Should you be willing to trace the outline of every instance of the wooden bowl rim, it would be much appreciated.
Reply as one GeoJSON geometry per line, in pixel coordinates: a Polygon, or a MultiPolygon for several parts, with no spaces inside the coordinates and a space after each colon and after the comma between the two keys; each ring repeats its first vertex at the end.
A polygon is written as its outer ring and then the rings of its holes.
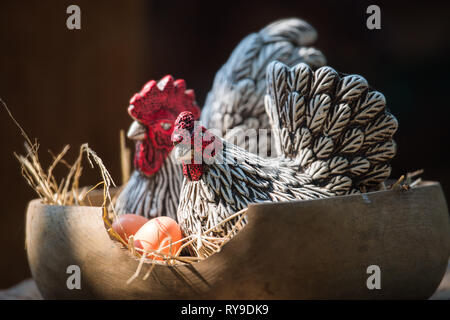
{"type": "MultiPolygon", "coordinates": [[[[258,206],[276,206],[281,204],[283,205],[287,203],[292,204],[308,203],[326,201],[332,199],[355,199],[361,197],[365,197],[376,194],[383,194],[396,192],[403,191],[398,189],[389,189],[387,190],[381,190],[366,192],[367,193],[345,195],[314,199],[303,200],[281,201],[277,202],[271,201],[250,204],[247,208],[258,206]]],[[[29,202],[37,203],[42,206],[53,207],[57,207],[68,208],[72,207],[83,208],[96,208],[94,209],[102,208],[101,206],[71,205],[65,205],[47,204],[42,202],[42,199],[38,198],[33,199],[29,202]]],[[[403,192],[407,192],[411,190],[418,190],[437,186],[440,187],[440,183],[437,181],[423,181],[418,185],[408,190],[404,190],[403,192]]],[[[103,190],[93,190],[92,193],[97,194],[103,193],[103,190]]],[[[113,189],[120,189],[120,187],[116,187],[118,188],[113,189]]]]}

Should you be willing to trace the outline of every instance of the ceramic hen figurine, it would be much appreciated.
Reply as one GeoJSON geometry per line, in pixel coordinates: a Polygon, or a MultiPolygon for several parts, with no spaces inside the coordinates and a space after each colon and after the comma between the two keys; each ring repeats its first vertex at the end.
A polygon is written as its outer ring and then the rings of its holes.
{"type": "MultiPolygon", "coordinates": [[[[128,136],[136,142],[136,149],[134,159],[135,170],[116,201],[115,209],[118,214],[133,213],[149,217],[166,215],[176,219],[176,212],[183,175],[181,166],[174,163],[170,153],[173,146],[169,140],[176,117],[181,111],[190,110],[197,118],[198,112],[193,91],[186,90],[184,81],[180,80],[174,81],[172,77],[167,76],[157,83],[152,80],[137,94],[130,101],[129,113],[135,121],[130,128],[128,136]]],[[[316,32],[310,25],[299,19],[287,19],[278,21],[243,39],[224,66],[218,72],[202,112],[202,121],[211,128],[217,128],[225,135],[231,127],[242,130],[268,128],[269,120],[264,110],[265,71],[268,64],[276,59],[290,65],[304,61],[314,68],[324,65],[325,59],[321,52],[311,47],[305,47],[316,40],[316,32]]],[[[256,152],[255,143],[250,143],[249,151],[256,152]]],[[[243,141],[236,141],[240,146],[243,141]]]]}
{"type": "MultiPolygon", "coordinates": [[[[178,211],[178,220],[184,232],[189,235],[208,230],[231,215],[253,203],[268,201],[304,200],[363,192],[376,188],[390,176],[389,162],[395,155],[396,147],[392,138],[397,128],[397,119],[386,110],[385,97],[379,92],[373,91],[363,77],[356,75],[341,76],[330,67],[323,67],[315,71],[302,62],[291,69],[279,62],[272,62],[267,69],[267,84],[268,92],[265,98],[265,105],[281,157],[274,159],[262,158],[211,134],[202,126],[194,126],[195,116],[188,112],[181,113],[177,119],[172,139],[175,146],[175,156],[183,165],[184,180],[178,211]]],[[[230,220],[210,235],[222,236],[230,232],[236,221],[230,220]]]]}

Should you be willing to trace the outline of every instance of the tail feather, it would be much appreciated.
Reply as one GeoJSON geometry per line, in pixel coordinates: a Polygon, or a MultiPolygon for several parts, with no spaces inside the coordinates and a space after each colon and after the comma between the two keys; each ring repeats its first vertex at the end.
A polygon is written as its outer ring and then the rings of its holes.
{"type": "Polygon", "coordinates": [[[317,33],[313,27],[304,21],[299,19],[293,18],[285,19],[279,20],[269,25],[263,29],[260,32],[265,42],[289,41],[299,46],[309,45],[316,41],[317,37],[317,33]]]}
{"type": "Polygon", "coordinates": [[[244,139],[242,132],[251,129],[269,129],[270,127],[264,107],[264,95],[266,91],[265,75],[268,64],[276,59],[288,65],[293,65],[303,61],[315,68],[325,65],[325,58],[319,50],[304,46],[310,44],[316,40],[317,34],[313,27],[304,21],[296,18],[278,20],[258,32],[249,35],[236,47],[229,59],[216,74],[213,86],[207,97],[202,113],[201,120],[206,127],[218,129],[224,138],[256,154],[257,150],[252,148],[259,144],[244,139]]]}
{"type": "Polygon", "coordinates": [[[337,194],[346,194],[375,187],[388,178],[391,170],[389,162],[396,154],[396,145],[392,138],[398,127],[397,119],[386,110],[386,100],[382,93],[372,90],[365,79],[358,75],[341,76],[331,67],[322,67],[313,72],[310,67],[302,63],[291,68],[280,62],[273,62],[267,68],[267,81],[268,93],[265,98],[266,111],[271,123],[274,137],[279,153],[297,162],[302,171],[310,175],[317,185],[324,186],[337,194]]]}

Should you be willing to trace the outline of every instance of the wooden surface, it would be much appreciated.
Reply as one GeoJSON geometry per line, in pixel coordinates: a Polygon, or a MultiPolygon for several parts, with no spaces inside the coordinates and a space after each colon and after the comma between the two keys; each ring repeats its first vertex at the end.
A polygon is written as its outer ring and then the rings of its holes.
{"type": "Polygon", "coordinates": [[[431,299],[436,300],[440,300],[444,299],[445,300],[450,300],[450,259],[449,261],[446,273],[440,284],[439,288],[436,291],[431,298],[431,299]]]}
{"type": "MultiPolygon", "coordinates": [[[[0,290],[0,299],[17,300],[41,300],[42,297],[33,279],[27,279],[12,287],[4,290],[0,290]]],[[[439,287],[430,299],[435,300],[450,300],[450,259],[449,261],[446,274],[439,287]]]]}
{"type": "Polygon", "coordinates": [[[32,279],[26,279],[19,283],[8,289],[0,290],[0,300],[42,300],[42,297],[38,289],[34,280],[32,279]]]}
{"type": "Polygon", "coordinates": [[[181,299],[326,299],[429,298],[436,290],[446,270],[450,249],[450,230],[447,207],[439,184],[430,184],[406,191],[386,191],[317,200],[283,203],[270,203],[250,206],[248,213],[249,224],[223,247],[221,252],[191,266],[182,265],[170,268],[163,265],[156,265],[147,281],[142,278],[150,266],[145,265],[140,276],[129,285],[124,284],[136,270],[138,263],[116,243],[111,241],[104,228],[100,209],[95,207],[71,207],[43,206],[38,200],[30,203],[27,218],[27,248],[32,273],[44,298],[87,299],[181,299]],[[65,271],[70,264],[79,265],[82,271],[82,290],[68,290],[66,286],[67,275],[65,271]],[[367,275],[366,268],[373,264],[379,265],[382,271],[382,290],[368,290],[366,286],[367,275]]]}

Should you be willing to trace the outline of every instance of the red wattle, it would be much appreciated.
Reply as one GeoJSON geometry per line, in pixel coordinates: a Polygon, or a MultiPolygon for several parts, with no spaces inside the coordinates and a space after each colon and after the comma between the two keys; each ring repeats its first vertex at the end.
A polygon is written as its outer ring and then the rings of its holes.
{"type": "Polygon", "coordinates": [[[171,150],[163,149],[156,149],[144,142],[145,143],[139,143],[136,145],[136,149],[134,161],[134,166],[139,169],[139,171],[148,176],[150,176],[154,174],[160,169],[171,150]]]}
{"type": "Polygon", "coordinates": [[[204,166],[201,164],[183,164],[183,173],[186,178],[192,181],[196,181],[200,180],[201,177],[204,172],[204,166]]]}

